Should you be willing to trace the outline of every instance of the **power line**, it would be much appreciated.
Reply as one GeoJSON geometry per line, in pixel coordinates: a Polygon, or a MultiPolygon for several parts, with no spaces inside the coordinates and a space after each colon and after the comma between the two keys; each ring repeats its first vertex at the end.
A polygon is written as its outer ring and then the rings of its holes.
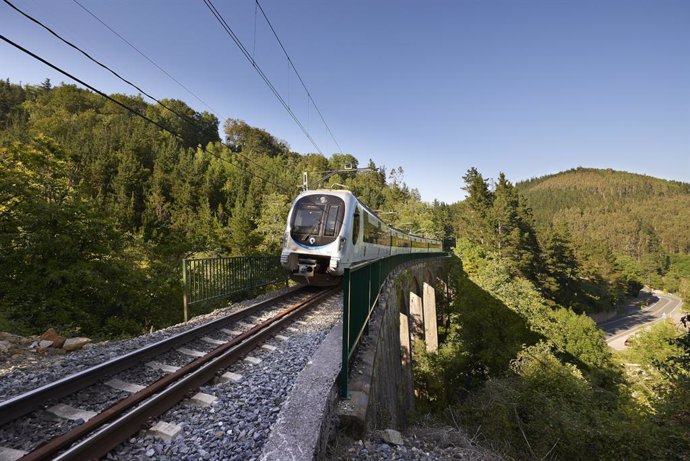
{"type": "Polygon", "coordinates": [[[31,16],[13,4],[8,0],[3,1],[16,11],[28,19],[46,30],[58,39],[72,48],[79,52],[87,58],[101,67],[105,69],[122,81],[136,89],[146,96],[155,101],[163,107],[180,118],[185,120],[198,126],[197,121],[184,114],[179,113],[145,91],[137,85],[122,76],[108,66],[99,61],[78,46],[64,38],[49,27],[37,19],[31,16]]]}
{"type": "Polygon", "coordinates": [[[321,150],[313,139],[308,131],[297,117],[269,79],[254,59],[252,55],[242,43],[223,17],[210,0],[203,0],[206,5],[222,27],[235,43],[246,58],[271,90],[282,105],[318,152],[323,155],[321,150]]]}
{"type": "MultiPolygon", "coordinates": [[[[72,0],[80,7],[104,26],[157,68],[198,100],[203,104],[220,120],[228,117],[221,117],[218,112],[211,107],[204,101],[159,65],[126,39],[87,8],[81,4],[78,0],[72,0]]],[[[268,171],[249,157],[239,152],[233,152],[236,154],[244,158],[249,163],[261,170],[268,171]]]]}
{"type": "Polygon", "coordinates": [[[164,69],[125,38],[78,1],[76,0],[72,0],[75,3],[119,38],[163,73],[200,102],[218,117],[218,113],[214,109],[191,90],[179,81],[164,69]]]}
{"type": "Polygon", "coordinates": [[[254,0],[274,35],[287,59],[290,65],[294,71],[303,87],[309,99],[312,103],[320,117],[323,123],[340,152],[342,155],[343,153],[342,149],[333,134],[330,128],[326,122],[322,114],[307,87],[305,83],[291,59],[277,33],[258,0],[254,0]]]}
{"type": "MultiPolygon", "coordinates": [[[[0,39],[13,46],[28,55],[48,66],[58,72],[77,82],[108,100],[123,108],[134,115],[140,117],[145,120],[177,138],[184,141],[184,137],[143,114],[127,105],[115,99],[75,76],[63,69],[53,64],[1,34],[0,39]]],[[[265,182],[274,185],[280,190],[288,194],[293,193],[281,185],[269,180],[245,168],[209,151],[205,151],[210,155],[224,162],[228,163],[265,182]]]]}
{"type": "MultiPolygon", "coordinates": [[[[198,121],[184,114],[179,113],[145,91],[137,85],[121,76],[115,71],[108,66],[94,58],[75,44],[67,40],[37,19],[29,15],[14,5],[8,0],[4,0],[8,5],[31,21],[45,29],[54,36],[66,44],[79,52],[93,62],[110,72],[122,81],[136,89],[168,110],[178,117],[192,124],[198,128],[200,132],[203,132],[204,127],[200,125],[198,121]]],[[[236,153],[244,158],[250,163],[265,171],[265,169],[253,161],[248,156],[238,153],[236,153]]],[[[185,139],[180,135],[175,133],[176,136],[183,140],[185,139]]],[[[271,182],[263,178],[266,181],[271,182]]],[[[248,172],[249,170],[244,170],[248,172]]],[[[257,175],[257,177],[262,177],[257,175]]]]}
{"type": "Polygon", "coordinates": [[[88,88],[101,96],[118,105],[130,112],[144,119],[181,140],[184,140],[181,135],[164,126],[143,114],[106,94],[80,79],[46,60],[4,36],[0,34],[0,38],[4,41],[39,61],[77,82],[88,88]]]}

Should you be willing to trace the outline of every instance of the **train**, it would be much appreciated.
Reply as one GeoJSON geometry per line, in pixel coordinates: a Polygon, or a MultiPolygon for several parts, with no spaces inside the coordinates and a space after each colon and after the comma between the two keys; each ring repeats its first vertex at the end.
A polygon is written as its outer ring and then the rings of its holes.
{"type": "Polygon", "coordinates": [[[430,239],[408,233],[387,225],[371,210],[357,199],[352,192],[345,190],[320,189],[305,191],[298,195],[293,203],[288,215],[281,253],[281,265],[290,273],[290,278],[298,282],[318,286],[336,285],[341,280],[344,270],[360,263],[395,254],[421,252],[441,252],[443,244],[440,240],[430,239]]]}

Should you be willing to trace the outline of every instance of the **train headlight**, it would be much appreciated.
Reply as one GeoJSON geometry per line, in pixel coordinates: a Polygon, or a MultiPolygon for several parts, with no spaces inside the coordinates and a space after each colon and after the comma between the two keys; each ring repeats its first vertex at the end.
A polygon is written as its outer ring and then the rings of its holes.
{"type": "Polygon", "coordinates": [[[338,251],[341,252],[344,248],[346,240],[346,238],[345,237],[341,237],[339,243],[338,251]]]}
{"type": "Polygon", "coordinates": [[[283,236],[282,246],[283,248],[287,248],[287,246],[289,238],[289,233],[285,232],[283,236]]]}

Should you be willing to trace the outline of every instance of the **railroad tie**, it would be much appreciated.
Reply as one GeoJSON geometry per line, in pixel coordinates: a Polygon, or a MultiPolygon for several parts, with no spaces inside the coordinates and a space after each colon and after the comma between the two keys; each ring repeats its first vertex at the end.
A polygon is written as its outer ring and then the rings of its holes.
{"type": "Polygon", "coordinates": [[[114,378],[104,383],[108,386],[114,389],[119,390],[130,393],[135,393],[145,388],[145,386],[137,385],[139,384],[130,383],[114,378]]]}
{"type": "Polygon", "coordinates": [[[179,348],[175,350],[180,353],[194,358],[202,357],[206,355],[206,354],[200,351],[195,350],[182,347],[179,348]]]}
{"type": "Polygon", "coordinates": [[[19,459],[29,452],[27,452],[6,447],[0,447],[0,460],[5,461],[14,461],[19,459]]]}
{"type": "Polygon", "coordinates": [[[182,434],[183,429],[180,425],[163,421],[158,421],[148,432],[152,435],[156,437],[160,438],[168,442],[173,440],[182,434]]]}
{"type": "Polygon", "coordinates": [[[242,334],[242,332],[236,330],[222,329],[220,331],[233,337],[242,334]]]}
{"type": "Polygon", "coordinates": [[[201,340],[207,343],[215,345],[222,345],[226,343],[227,342],[222,340],[218,340],[208,337],[202,337],[201,340]]]}
{"type": "Polygon", "coordinates": [[[222,375],[216,378],[216,382],[219,384],[224,384],[229,382],[238,383],[242,381],[243,377],[242,375],[235,373],[231,372],[227,372],[222,375]]]}
{"type": "Polygon", "coordinates": [[[173,373],[177,371],[180,367],[173,366],[154,361],[151,361],[146,364],[148,367],[153,369],[162,371],[166,373],[173,373]]]}
{"type": "Polygon", "coordinates": [[[190,398],[191,402],[197,406],[202,407],[206,407],[210,406],[215,403],[218,399],[218,397],[205,393],[199,392],[190,398]]]}
{"type": "Polygon", "coordinates": [[[90,411],[72,407],[68,405],[62,404],[57,404],[47,409],[47,411],[61,418],[75,421],[80,420],[86,421],[92,418],[97,415],[97,412],[90,411]]]}

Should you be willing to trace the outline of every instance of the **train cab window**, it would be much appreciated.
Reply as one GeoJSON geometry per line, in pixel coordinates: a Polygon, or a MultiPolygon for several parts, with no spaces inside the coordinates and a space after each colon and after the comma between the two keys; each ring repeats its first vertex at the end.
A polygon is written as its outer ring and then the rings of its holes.
{"type": "Polygon", "coordinates": [[[318,234],[320,229],[323,210],[319,207],[315,205],[309,205],[305,204],[303,207],[296,210],[297,211],[293,226],[293,232],[300,234],[318,234]]]}
{"type": "Polygon", "coordinates": [[[324,232],[324,236],[334,236],[336,232],[336,227],[337,227],[339,211],[340,207],[338,206],[330,206],[328,212],[325,225],[324,232]]]}
{"type": "Polygon", "coordinates": [[[301,245],[314,246],[320,246],[328,244],[336,240],[342,226],[345,204],[341,198],[328,194],[311,194],[300,197],[294,204],[290,225],[290,232],[293,239],[301,245]]]}

